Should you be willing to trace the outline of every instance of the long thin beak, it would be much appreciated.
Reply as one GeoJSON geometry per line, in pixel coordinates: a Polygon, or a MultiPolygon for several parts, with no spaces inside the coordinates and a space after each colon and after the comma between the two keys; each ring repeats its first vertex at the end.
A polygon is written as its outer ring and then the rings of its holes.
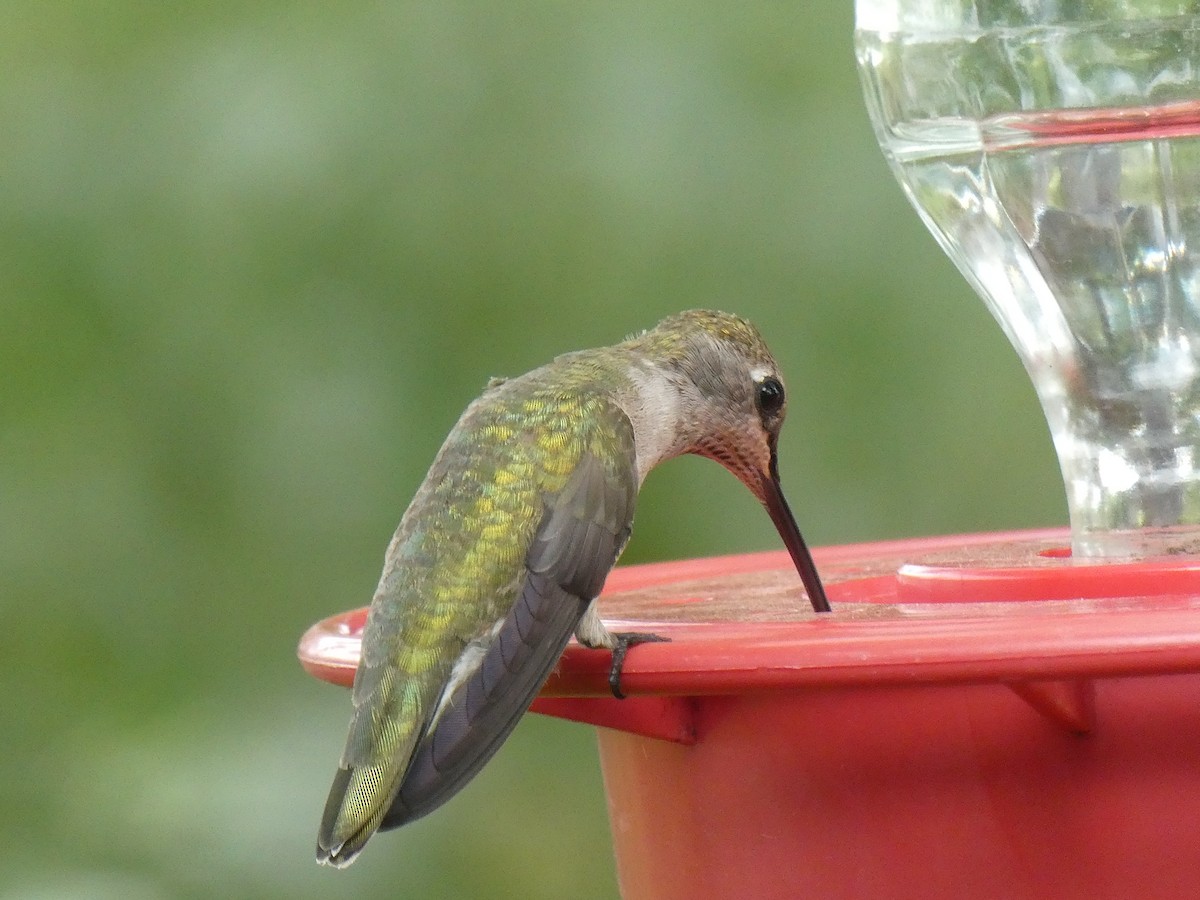
{"type": "Polygon", "coordinates": [[[773,463],[771,474],[762,476],[762,494],[764,504],[784,543],[796,567],[815,612],[830,612],[831,608],[809,550],[783,494],[773,463]]]}

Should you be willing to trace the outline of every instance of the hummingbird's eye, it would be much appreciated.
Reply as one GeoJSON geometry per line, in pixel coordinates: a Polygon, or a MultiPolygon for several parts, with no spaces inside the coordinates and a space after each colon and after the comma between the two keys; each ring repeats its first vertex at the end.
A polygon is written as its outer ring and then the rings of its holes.
{"type": "Polygon", "coordinates": [[[778,379],[768,376],[758,383],[757,394],[757,404],[761,413],[765,416],[773,416],[780,412],[784,404],[785,397],[783,385],[778,379]]]}

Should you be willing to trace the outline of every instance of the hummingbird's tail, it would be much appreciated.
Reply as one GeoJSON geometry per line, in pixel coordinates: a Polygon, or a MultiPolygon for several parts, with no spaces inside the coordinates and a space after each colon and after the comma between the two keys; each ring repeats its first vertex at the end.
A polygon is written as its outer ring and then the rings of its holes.
{"type": "Polygon", "coordinates": [[[316,858],[319,863],[343,869],[352,862],[378,828],[386,812],[390,793],[382,782],[386,777],[386,766],[364,766],[339,769],[334,779],[321,821],[317,841],[316,858]]]}

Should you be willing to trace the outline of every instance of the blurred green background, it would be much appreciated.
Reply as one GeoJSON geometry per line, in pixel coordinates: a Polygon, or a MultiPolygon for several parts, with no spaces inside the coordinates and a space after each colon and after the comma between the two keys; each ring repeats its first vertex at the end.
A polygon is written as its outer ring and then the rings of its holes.
{"type": "MultiPolygon", "coordinates": [[[[122,0],[90,4],[6,2],[0,49],[0,591],[3,607],[0,785],[0,898],[615,897],[616,887],[593,734],[587,728],[530,716],[481,777],[435,816],[376,840],[350,871],[321,870],[311,859],[316,825],[349,719],[349,694],[306,677],[293,658],[297,638],[313,620],[369,601],[387,540],[447,429],[489,376],[523,372],[568,349],[613,342],[682,307],[715,306],[750,316],[769,338],[789,380],[791,405],[780,458],[785,485],[811,544],[1066,522],[1061,483],[1041,413],[1014,353],[903,199],[874,142],[853,68],[851,0],[839,3],[217,3],[187,6],[122,0]]],[[[778,547],[771,523],[734,479],[706,460],[680,459],[648,479],[626,563],[778,547]]]]}

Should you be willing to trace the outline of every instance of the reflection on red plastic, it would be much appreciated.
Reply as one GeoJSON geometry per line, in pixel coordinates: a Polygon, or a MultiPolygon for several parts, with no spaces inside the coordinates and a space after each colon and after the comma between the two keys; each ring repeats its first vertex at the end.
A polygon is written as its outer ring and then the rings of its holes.
{"type": "MultiPolygon", "coordinates": [[[[972,566],[905,564],[896,572],[897,599],[903,602],[933,603],[1006,602],[1116,598],[1161,599],[1169,603],[1177,596],[1200,596],[1200,560],[1165,559],[1146,562],[1094,564],[1089,565],[1073,564],[1051,567],[976,567],[972,566]]],[[[1044,559],[1064,559],[1041,552],[1044,559]]]]}
{"type": "Polygon", "coordinates": [[[1072,555],[1072,549],[1067,545],[1062,547],[1052,547],[1039,551],[1038,555],[1048,558],[1061,559],[1070,558],[1072,555]]]}

